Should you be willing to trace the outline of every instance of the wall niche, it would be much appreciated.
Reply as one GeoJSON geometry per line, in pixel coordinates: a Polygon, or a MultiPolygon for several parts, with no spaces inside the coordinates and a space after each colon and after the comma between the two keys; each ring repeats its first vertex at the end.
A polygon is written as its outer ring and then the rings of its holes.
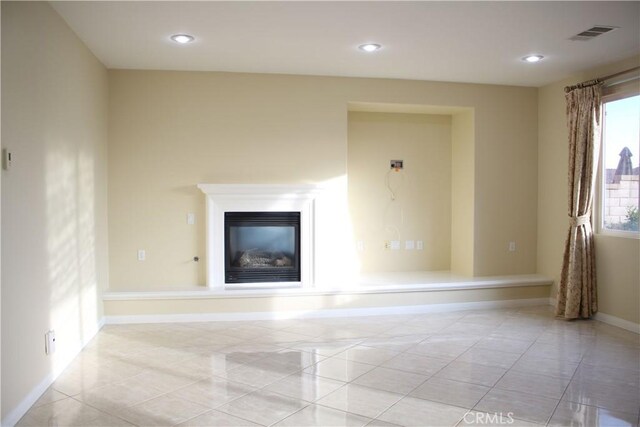
{"type": "Polygon", "coordinates": [[[473,275],[473,110],[461,108],[421,106],[408,106],[354,103],[349,105],[348,120],[348,182],[349,206],[354,243],[358,250],[361,274],[422,271],[449,271],[468,276],[473,275]],[[391,160],[403,160],[403,169],[392,169],[391,160]],[[393,241],[399,242],[399,250],[388,247],[393,241]]]}

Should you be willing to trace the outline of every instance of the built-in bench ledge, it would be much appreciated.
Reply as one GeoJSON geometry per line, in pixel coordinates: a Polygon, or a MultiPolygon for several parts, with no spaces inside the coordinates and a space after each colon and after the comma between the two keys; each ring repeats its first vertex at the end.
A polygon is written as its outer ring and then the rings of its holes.
{"type": "Polygon", "coordinates": [[[265,289],[245,289],[236,291],[232,290],[212,289],[205,287],[196,287],[177,290],[162,289],[150,290],[110,291],[103,293],[103,300],[109,301],[128,300],[196,299],[243,298],[296,296],[372,294],[464,290],[502,288],[511,288],[541,286],[551,285],[554,281],[548,277],[537,274],[482,277],[469,277],[459,276],[446,272],[405,272],[403,273],[388,273],[372,275],[362,275],[358,281],[351,284],[317,286],[313,288],[265,289]]]}

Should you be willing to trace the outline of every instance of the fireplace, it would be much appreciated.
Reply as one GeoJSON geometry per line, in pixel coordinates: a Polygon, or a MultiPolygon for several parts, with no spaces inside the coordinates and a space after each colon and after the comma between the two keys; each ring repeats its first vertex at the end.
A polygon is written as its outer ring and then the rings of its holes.
{"type": "Polygon", "coordinates": [[[301,282],[300,267],[300,212],[225,212],[224,216],[225,232],[225,283],[295,282],[301,282]]]}
{"type": "Polygon", "coordinates": [[[212,290],[223,291],[292,288],[314,287],[315,275],[316,200],[321,195],[322,189],[314,184],[199,184],[198,188],[206,195],[207,220],[206,253],[207,286],[212,290]],[[279,244],[264,247],[262,243],[271,240],[279,244]],[[251,236],[255,230],[262,233],[262,237],[251,236]],[[250,251],[241,262],[243,253],[250,251]],[[269,227],[284,228],[278,231],[269,227]]]}

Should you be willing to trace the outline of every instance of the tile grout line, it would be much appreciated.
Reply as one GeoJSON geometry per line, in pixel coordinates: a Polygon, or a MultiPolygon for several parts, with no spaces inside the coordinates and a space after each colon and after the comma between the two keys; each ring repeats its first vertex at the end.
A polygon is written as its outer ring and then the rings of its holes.
{"type": "MultiPolygon", "coordinates": [[[[398,352],[398,354],[391,358],[382,362],[378,365],[346,359],[343,360],[367,364],[375,367],[370,371],[366,372],[345,383],[339,388],[324,396],[323,398],[338,391],[339,390],[351,384],[373,390],[391,393],[401,396],[398,400],[386,409],[381,411],[374,417],[365,416],[362,414],[358,414],[347,411],[343,411],[341,412],[367,418],[371,420],[367,425],[376,420],[381,415],[390,409],[420,386],[430,379],[433,375],[422,382],[415,387],[409,392],[405,394],[390,392],[386,390],[382,390],[371,387],[365,385],[355,384],[354,381],[375,369],[381,367],[385,363],[407,352],[412,347],[421,343],[433,335],[431,333],[429,336],[402,351],[398,352]]],[[[368,339],[379,337],[380,333],[374,336],[370,336],[331,356],[326,359],[332,358],[359,345],[360,345],[368,339]]],[[[396,326],[405,325],[412,320],[423,316],[415,316],[410,319],[398,325],[396,325],[385,330],[385,332],[395,328],[396,326]]],[[[337,409],[315,401],[313,404],[336,410],[337,409]]],[[[380,348],[364,346],[366,347],[380,350],[380,348]]],[[[382,350],[389,350],[383,347],[382,350]]],[[[286,417],[282,420],[278,421],[279,422],[289,417],[286,417]]],[[[412,336],[410,334],[404,336],[412,336]]],[[[387,369],[393,369],[392,367],[387,369]]],[[[407,372],[406,370],[401,372],[407,372]]],[[[288,416],[295,415],[292,414],[288,416]]]]}
{"type": "MultiPolygon", "coordinates": [[[[582,354],[577,366],[568,382],[563,391],[563,392],[550,415],[544,423],[545,426],[548,425],[559,405],[562,401],[562,399],[572,380],[579,368],[582,363],[582,360],[586,354],[582,354]]],[[[537,343],[539,339],[542,334],[539,334],[535,340],[531,343],[527,349],[505,373],[500,379],[509,372],[533,345],[537,343]]],[[[562,378],[551,376],[553,375],[538,374],[542,376],[547,376],[551,378],[562,379],[562,378]]],[[[532,396],[540,396],[532,393],[520,392],[524,394],[529,394],[532,396]]],[[[565,361],[565,359],[547,359],[550,360],[556,360],[565,361]]],[[[490,391],[494,389],[495,385],[490,389],[490,391]]],[[[496,382],[497,385],[500,380],[496,382]]]]}
{"type": "MultiPolygon", "coordinates": [[[[510,372],[513,368],[524,356],[529,349],[537,343],[542,333],[540,333],[531,343],[527,348],[509,368],[505,372],[487,392],[483,396],[478,402],[471,410],[476,410],[477,406],[484,397],[490,392],[495,389],[500,390],[510,391],[511,390],[498,388],[496,386],[505,375],[510,372]]],[[[564,391],[563,394],[556,405],[553,411],[545,423],[547,425],[553,414],[555,410],[561,401],[564,391]]],[[[532,393],[520,392],[524,394],[529,394],[532,396],[540,396],[532,393]]],[[[557,378],[550,375],[539,374],[545,376],[552,378],[557,378]]],[[[565,387],[565,392],[567,388],[571,380],[570,380],[565,387]]],[[[574,376],[577,371],[577,367],[573,374],[574,376]]],[[[531,422],[532,421],[524,420],[523,421],[531,422]]],[[[478,344],[476,344],[471,347],[474,347],[478,344]]],[[[518,371],[514,371],[515,373],[520,372],[518,371]]],[[[580,358],[584,357],[584,355],[580,358]]]]}
{"type": "MultiPolygon", "coordinates": [[[[467,350],[452,360],[446,365],[444,366],[433,374],[426,380],[410,392],[409,395],[415,391],[415,390],[423,385],[431,379],[435,377],[440,372],[457,360],[462,354],[466,353],[467,350]]],[[[468,413],[473,410],[473,408],[469,409],[469,408],[460,407],[461,409],[465,409],[467,411],[465,414],[456,424],[457,425],[461,422],[468,413]]],[[[468,349],[475,347],[479,341],[480,341],[484,338],[482,338],[479,340],[468,349]]],[[[395,404],[383,412],[384,413],[391,409],[395,404]]],[[[427,399],[422,399],[429,401],[437,403],[442,403],[440,402],[432,401],[427,399]]],[[[428,339],[428,338],[420,342],[420,344],[428,339]]],[[[491,388],[484,394],[486,395],[491,389],[491,388]]],[[[500,325],[505,324],[503,323],[507,320],[504,320],[500,325]]],[[[448,404],[450,405],[459,407],[460,406],[448,404]]],[[[464,319],[465,315],[460,319],[464,319]]],[[[497,327],[493,329],[493,330],[497,329],[497,327]]],[[[395,403],[397,404],[399,401],[395,403]]],[[[446,329],[446,326],[445,328],[442,329],[446,329]]],[[[454,324],[456,323],[455,321],[454,324]]],[[[407,351],[409,350],[408,348],[407,351]]]]}
{"type": "MultiPolygon", "coordinates": [[[[509,370],[508,368],[503,375],[495,382],[493,386],[490,387],[476,403],[472,408],[467,410],[467,412],[463,418],[455,425],[458,426],[464,421],[464,417],[472,411],[474,411],[477,406],[488,393],[492,391],[495,387],[495,386],[509,370]]],[[[516,364],[519,359],[526,353],[526,350],[525,350],[512,366],[516,364]]],[[[506,319],[499,325],[501,326],[505,324],[507,320],[506,319]]],[[[470,347],[472,348],[476,346],[478,342],[482,341],[482,339],[472,346],[470,347]]],[[[528,350],[533,344],[532,342],[527,349],[528,350]]],[[[499,328],[499,326],[495,328],[492,330],[494,331],[499,328]]],[[[513,316],[508,316],[511,317],[515,317],[513,316]]]]}
{"type": "MultiPolygon", "coordinates": [[[[402,397],[397,401],[386,409],[380,412],[374,419],[375,420],[379,419],[379,416],[382,415],[391,409],[406,397],[410,396],[415,390],[423,385],[431,379],[435,377],[439,372],[443,370],[458,359],[462,354],[466,353],[466,351],[465,351],[457,357],[452,360],[444,366],[431,375],[425,380],[415,387],[409,392],[406,394],[402,395],[402,397]]],[[[412,348],[426,341],[433,336],[438,334],[440,332],[452,325],[448,325],[448,326],[442,328],[427,337],[404,350],[394,357],[394,358],[399,356],[402,354],[406,354],[412,348]]],[[[455,406],[459,408],[463,409],[467,411],[467,415],[469,412],[473,410],[473,408],[470,409],[451,404],[447,404],[445,405],[455,406]]],[[[416,397],[417,398],[423,400],[441,404],[445,404],[444,403],[416,397]]],[[[475,347],[474,346],[478,344],[476,343],[482,340],[484,338],[482,338],[479,340],[468,349],[475,347]]],[[[464,316],[459,319],[453,322],[453,324],[454,324],[467,316],[464,316]]],[[[485,394],[485,395],[489,393],[493,388],[494,387],[490,387],[488,391],[485,394]]],[[[500,326],[508,320],[506,319],[500,323],[500,326]]],[[[529,346],[528,348],[530,348],[535,342],[534,340],[529,346]]],[[[364,386],[362,386],[365,387],[370,388],[374,390],[379,390],[371,387],[364,386]]],[[[420,356],[420,354],[412,353],[408,353],[410,354],[414,354],[420,356]]],[[[493,330],[498,329],[499,325],[493,329],[493,330]]],[[[408,321],[403,324],[405,324],[411,321],[412,320],[408,320],[408,321]]],[[[438,357],[428,356],[424,356],[427,357],[431,357],[436,358],[438,357]]],[[[407,372],[409,371],[404,371],[400,370],[403,372],[407,372]]],[[[463,382],[464,384],[464,381],[457,381],[459,382],[463,382]]],[[[515,317],[513,316],[506,316],[509,317],[515,317]]],[[[473,383],[467,383],[470,384],[475,384],[473,383]]],[[[508,370],[503,375],[504,376],[508,370]]],[[[366,374],[366,373],[361,375],[361,376],[366,374]]],[[[417,317],[421,317],[423,316],[419,316],[417,317]]],[[[392,369],[394,368],[390,368],[388,369],[392,369]]],[[[414,373],[416,372],[412,372],[410,373],[414,373]]],[[[409,336],[411,335],[406,335],[409,336]]],[[[385,363],[387,362],[382,362],[385,363]]],[[[398,394],[400,393],[395,393],[398,394]]]]}
{"type": "MultiPolygon", "coordinates": [[[[264,390],[273,384],[287,377],[301,373],[305,373],[304,371],[310,367],[335,357],[343,352],[362,344],[367,339],[374,337],[372,336],[368,336],[362,339],[362,337],[356,338],[356,342],[344,349],[313,364],[306,366],[301,369],[291,373],[275,381],[255,390],[251,393],[264,390]]],[[[279,423],[312,405],[316,405],[335,410],[337,409],[317,403],[318,400],[311,402],[300,399],[300,400],[308,403],[308,404],[283,418],[276,421],[269,426],[279,423]]],[[[323,398],[339,390],[352,383],[353,380],[345,382],[337,389],[322,397],[323,398]]],[[[373,420],[372,418],[346,411],[341,411],[343,412],[373,420]]],[[[269,392],[280,395],[284,397],[291,398],[291,397],[276,392],[270,391],[269,392]]],[[[317,375],[316,376],[336,381],[340,381],[332,378],[324,377],[317,375]]],[[[379,367],[380,366],[362,362],[356,362],[367,364],[371,366],[379,367]]],[[[303,351],[291,347],[284,347],[292,350],[303,351]]],[[[219,406],[220,407],[240,398],[239,396],[238,398],[224,404],[219,406]]],[[[321,334],[311,338],[318,338],[322,336],[321,334]]],[[[342,359],[348,361],[355,362],[357,361],[346,359],[342,359]]],[[[353,379],[355,380],[365,374],[363,374],[353,379]]],[[[393,329],[393,327],[385,330],[393,329]]],[[[348,338],[345,340],[349,340],[352,338],[348,338]]],[[[319,355],[324,357],[323,355],[319,354],[319,355]]],[[[313,373],[308,375],[314,375],[313,373]]],[[[245,395],[241,397],[247,396],[245,395]]]]}
{"type": "Polygon", "coordinates": [[[566,387],[565,387],[561,396],[553,410],[553,411],[546,421],[545,425],[549,425],[549,424],[553,418],[553,416],[557,410],[563,399],[572,381],[579,369],[586,354],[587,353],[583,353],[577,366],[568,382],[566,387]]]}
{"type": "MultiPolygon", "coordinates": [[[[456,357],[444,366],[431,375],[426,379],[411,390],[411,391],[404,395],[397,401],[386,409],[380,412],[373,420],[378,420],[380,416],[392,409],[395,406],[406,397],[411,397],[410,395],[417,389],[436,376],[439,372],[443,370],[457,359],[456,357]]],[[[412,348],[424,342],[433,336],[452,325],[449,325],[439,330],[434,334],[430,334],[428,337],[409,347],[394,357],[394,358],[407,353],[412,348]]],[[[467,411],[465,414],[469,413],[470,409],[460,407],[456,405],[450,405],[458,407],[467,411]]],[[[442,404],[441,402],[437,402],[426,399],[420,399],[423,400],[442,404]]],[[[474,343],[470,348],[476,345],[474,343]]],[[[459,422],[465,417],[463,416],[459,422]]],[[[464,316],[460,319],[462,319],[466,316],[464,316]]],[[[457,320],[454,324],[460,320],[457,320]]],[[[414,354],[413,352],[408,354],[414,354]]]]}

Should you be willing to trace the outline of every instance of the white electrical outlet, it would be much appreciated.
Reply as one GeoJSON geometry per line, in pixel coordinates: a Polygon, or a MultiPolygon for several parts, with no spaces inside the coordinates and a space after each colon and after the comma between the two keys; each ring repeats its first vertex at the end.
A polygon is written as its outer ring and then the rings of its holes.
{"type": "Polygon", "coordinates": [[[419,250],[424,250],[424,245],[422,240],[418,240],[417,242],[416,240],[416,249],[419,250]]]}
{"type": "Polygon", "coordinates": [[[363,252],[365,248],[364,246],[364,242],[360,240],[359,239],[356,243],[356,250],[359,252],[363,252]]]}
{"type": "Polygon", "coordinates": [[[188,213],[187,216],[187,224],[190,225],[194,225],[195,223],[195,214],[193,213],[188,213]]]}
{"type": "Polygon", "coordinates": [[[406,242],[405,240],[405,250],[414,250],[415,248],[415,241],[411,240],[407,240],[406,242]]]}
{"type": "Polygon", "coordinates": [[[55,332],[54,330],[50,330],[46,332],[45,337],[45,354],[49,355],[55,353],[56,349],[56,341],[55,332]]]}
{"type": "Polygon", "coordinates": [[[511,252],[515,252],[516,250],[516,242],[514,241],[510,241],[508,247],[508,251],[511,252]]]}
{"type": "Polygon", "coordinates": [[[137,257],[138,261],[145,261],[146,259],[146,251],[142,249],[141,249],[137,251],[137,257]]]}
{"type": "Polygon", "coordinates": [[[400,250],[400,241],[398,240],[393,240],[391,241],[390,242],[390,246],[391,250],[400,250]]]}

